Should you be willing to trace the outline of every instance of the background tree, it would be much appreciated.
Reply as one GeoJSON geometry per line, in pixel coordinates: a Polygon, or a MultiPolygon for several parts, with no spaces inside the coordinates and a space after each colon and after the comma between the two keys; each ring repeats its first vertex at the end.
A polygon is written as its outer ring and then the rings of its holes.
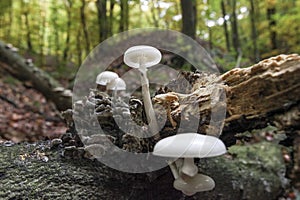
{"type": "Polygon", "coordinates": [[[86,52],[88,54],[89,50],[90,52],[90,47],[89,34],[87,28],[86,21],[85,10],[86,4],[85,0],[81,0],[80,15],[82,27],[84,35],[86,52]]]}
{"type": "Polygon", "coordinates": [[[229,53],[230,50],[230,40],[228,27],[227,22],[227,16],[226,18],[227,14],[224,0],[221,0],[221,6],[222,14],[223,24],[224,32],[226,43],[226,48],[229,53]]]}
{"type": "Polygon", "coordinates": [[[276,0],[268,0],[267,3],[267,17],[269,25],[270,39],[271,45],[271,49],[274,50],[277,48],[277,40],[276,25],[276,21],[274,17],[276,13],[276,9],[275,4],[276,6],[276,0]]]}
{"type": "Polygon", "coordinates": [[[107,30],[107,0],[97,0],[96,4],[97,4],[98,15],[99,33],[99,40],[100,42],[106,39],[108,35],[107,30]]]}
{"type": "Polygon", "coordinates": [[[258,49],[257,44],[257,35],[256,24],[255,9],[256,11],[255,7],[255,3],[254,1],[256,0],[250,0],[250,13],[251,29],[251,37],[253,44],[253,60],[254,58],[255,62],[258,62],[260,58],[258,49]]]}
{"type": "Polygon", "coordinates": [[[73,77],[76,69],[89,52],[93,48],[102,41],[114,34],[135,28],[157,27],[180,31],[198,40],[210,53],[220,66],[229,69],[236,65],[238,56],[243,51],[243,56],[240,60],[240,66],[246,66],[258,60],[280,53],[287,53],[300,52],[299,29],[298,24],[300,17],[300,2],[292,0],[270,0],[266,1],[248,0],[231,0],[211,1],[157,0],[152,1],[140,0],[121,1],[111,0],[65,0],[61,1],[49,0],[24,0],[16,1],[9,0],[0,2],[0,39],[19,48],[20,52],[33,60],[38,66],[42,66],[59,77],[73,77]]]}
{"type": "Polygon", "coordinates": [[[197,23],[196,1],[194,0],[187,1],[183,0],[181,0],[182,21],[182,30],[181,28],[182,33],[183,33],[193,38],[197,37],[196,36],[196,21],[197,23]]]}

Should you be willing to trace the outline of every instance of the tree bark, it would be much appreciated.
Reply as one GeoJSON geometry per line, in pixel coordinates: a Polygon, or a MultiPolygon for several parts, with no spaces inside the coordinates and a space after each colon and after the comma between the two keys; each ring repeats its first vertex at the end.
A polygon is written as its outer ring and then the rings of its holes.
{"type": "Polygon", "coordinates": [[[114,14],[115,0],[110,0],[110,5],[109,20],[108,35],[108,36],[112,36],[113,34],[113,24],[114,24],[113,22],[114,18],[114,14]]]}
{"type": "Polygon", "coordinates": [[[224,30],[225,37],[226,41],[226,48],[229,53],[230,51],[230,41],[228,28],[227,24],[226,15],[226,10],[224,0],[221,1],[222,16],[224,20],[223,26],[224,30]]]}
{"type": "Polygon", "coordinates": [[[97,6],[98,15],[99,31],[99,41],[101,42],[107,38],[107,10],[106,8],[107,0],[97,0],[96,4],[97,6]]]}
{"type": "Polygon", "coordinates": [[[120,19],[119,28],[119,32],[127,31],[129,27],[129,8],[128,1],[126,0],[120,0],[120,19]]]}
{"type": "Polygon", "coordinates": [[[71,26],[72,8],[73,4],[72,0],[66,0],[65,3],[66,10],[67,14],[67,27],[65,43],[65,47],[63,51],[63,59],[62,59],[64,64],[66,64],[68,57],[70,45],[71,30],[71,26]]]}
{"type": "Polygon", "coordinates": [[[270,38],[271,46],[272,44],[271,49],[273,50],[277,49],[277,34],[275,29],[276,25],[276,19],[275,21],[274,16],[276,13],[276,8],[273,2],[271,2],[271,3],[267,5],[267,18],[269,22],[270,38]]]}
{"type": "MultiPolygon", "coordinates": [[[[200,192],[191,197],[187,197],[172,187],[174,179],[168,167],[159,170],[142,174],[124,173],[105,166],[99,162],[76,157],[66,159],[67,148],[63,149],[58,146],[52,146],[51,150],[48,142],[33,145],[25,144],[14,145],[8,142],[0,144],[0,184],[0,198],[7,199],[17,199],[21,198],[36,199],[44,198],[79,199],[157,199],[228,199],[232,200],[249,199],[263,200],[268,199],[278,199],[287,187],[287,167],[299,162],[290,162],[286,166],[283,151],[290,151],[276,142],[262,139],[246,145],[236,144],[237,133],[245,132],[253,136],[260,137],[273,133],[278,136],[282,134],[291,139],[300,132],[300,85],[298,79],[300,75],[300,55],[281,55],[263,61],[249,68],[239,69],[234,69],[220,76],[204,74],[182,73],[192,84],[193,88],[188,88],[185,84],[180,84],[180,78],[168,86],[175,91],[175,86],[182,91],[190,91],[189,95],[172,92],[179,97],[179,106],[173,109],[171,113],[178,124],[177,115],[184,115],[188,121],[194,115],[201,115],[201,119],[207,119],[213,107],[224,106],[215,103],[211,97],[218,88],[224,88],[226,95],[226,115],[224,127],[221,138],[228,145],[228,153],[223,156],[199,160],[198,165],[200,172],[212,177],[217,185],[211,192],[200,192]],[[269,123],[276,126],[276,131],[262,128],[268,126],[269,123]],[[64,158],[58,156],[63,151],[64,158]]],[[[212,135],[215,131],[203,121],[199,124],[199,132],[212,135]]],[[[126,165],[126,158],[118,161],[119,165],[126,165]]],[[[293,180],[299,182],[299,172],[296,172],[293,180]]],[[[299,147],[296,142],[295,152],[299,153],[299,147]]],[[[294,166],[295,170],[300,166],[294,166]]],[[[75,155],[75,151],[70,154],[75,155]]],[[[162,132],[166,132],[165,128],[162,132]]]]}
{"type": "Polygon", "coordinates": [[[255,62],[258,62],[260,58],[259,53],[257,46],[257,34],[256,25],[255,21],[256,23],[255,12],[255,7],[254,0],[250,0],[250,13],[251,29],[251,34],[253,45],[253,57],[255,62]]]}
{"type": "Polygon", "coordinates": [[[25,8],[25,11],[23,12],[24,18],[25,22],[24,20],[26,31],[26,42],[28,51],[32,52],[33,50],[33,48],[31,40],[31,30],[29,22],[29,18],[28,17],[29,13],[28,8],[25,8]]]}
{"type": "Polygon", "coordinates": [[[232,11],[231,19],[232,35],[232,43],[237,56],[236,55],[237,59],[241,53],[241,50],[239,38],[238,26],[238,22],[236,14],[236,0],[229,0],[231,1],[232,11]]]}
{"type": "Polygon", "coordinates": [[[85,0],[82,0],[81,2],[82,4],[80,8],[81,23],[82,25],[85,41],[85,45],[86,55],[88,55],[90,51],[90,43],[89,36],[86,23],[85,10],[86,4],[85,0]]]}
{"type": "Polygon", "coordinates": [[[64,88],[62,88],[60,84],[52,78],[45,72],[35,66],[30,60],[26,60],[17,53],[13,51],[14,49],[8,45],[6,45],[0,41],[0,66],[11,74],[18,79],[22,81],[29,81],[36,90],[40,92],[45,96],[47,100],[53,101],[58,110],[65,110],[71,107],[71,98],[70,94],[66,93],[64,88]],[[59,91],[57,88],[61,88],[59,91]]]}
{"type": "Polygon", "coordinates": [[[182,21],[182,33],[183,33],[187,35],[194,39],[196,36],[196,1],[194,0],[187,1],[183,0],[181,0],[182,21]]]}

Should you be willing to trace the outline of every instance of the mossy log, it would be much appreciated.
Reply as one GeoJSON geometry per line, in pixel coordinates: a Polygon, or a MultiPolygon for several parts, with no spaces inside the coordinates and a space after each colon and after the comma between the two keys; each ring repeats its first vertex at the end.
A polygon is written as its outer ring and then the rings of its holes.
{"type": "Polygon", "coordinates": [[[0,181],[1,185],[0,190],[0,199],[104,199],[138,199],[142,200],[147,199],[162,199],[166,200],[183,199],[229,199],[227,200],[252,199],[262,200],[269,199],[274,199],[282,193],[285,181],[285,166],[281,154],[281,147],[275,144],[263,142],[254,145],[246,146],[232,146],[229,150],[230,154],[221,157],[201,160],[199,164],[200,170],[214,179],[216,183],[215,189],[209,192],[205,192],[197,193],[193,198],[189,197],[184,197],[181,192],[174,189],[172,185],[174,180],[168,168],[165,168],[154,172],[142,174],[133,174],[120,172],[105,166],[100,163],[86,159],[75,160],[75,159],[68,160],[60,157],[58,150],[49,150],[47,143],[41,143],[33,145],[27,144],[19,144],[8,147],[3,145],[0,146],[0,181]]]}
{"type": "Polygon", "coordinates": [[[35,89],[45,96],[46,99],[53,102],[56,106],[58,110],[62,111],[71,108],[71,92],[62,87],[60,84],[45,72],[39,68],[35,66],[30,59],[26,59],[18,54],[18,49],[10,44],[6,44],[0,41],[0,67],[1,67],[16,78],[20,80],[20,81],[29,82],[32,86],[35,89]]]}
{"type": "MultiPolygon", "coordinates": [[[[189,198],[173,188],[174,179],[168,167],[156,171],[140,174],[120,172],[103,165],[100,162],[82,158],[73,158],[69,159],[60,156],[62,148],[51,148],[49,142],[34,144],[19,144],[10,146],[10,143],[3,143],[0,147],[0,185],[0,199],[156,199],[226,199],[230,200],[251,199],[276,199],[285,194],[285,190],[290,187],[288,178],[292,179],[294,186],[299,185],[299,150],[298,146],[299,141],[300,119],[299,103],[300,97],[299,79],[300,75],[300,57],[296,55],[282,55],[263,61],[249,68],[241,69],[234,69],[218,77],[207,78],[198,76],[193,83],[191,95],[184,95],[177,93],[171,83],[169,87],[174,89],[172,94],[178,95],[179,106],[172,107],[171,116],[175,123],[165,123],[171,125],[180,123],[180,116],[186,116],[189,120],[195,110],[202,115],[208,115],[211,107],[210,95],[214,86],[219,86],[226,91],[226,117],[224,122],[224,128],[220,138],[227,144],[228,153],[217,158],[201,159],[198,163],[199,171],[212,177],[216,183],[216,187],[211,191],[197,193],[189,198]],[[263,129],[269,124],[273,125],[275,130],[263,129]],[[250,143],[238,137],[247,139],[248,135],[252,138],[250,143]],[[195,105],[199,105],[199,109],[195,109],[195,105]],[[280,135],[286,136],[284,141],[280,135]],[[269,139],[269,134],[275,138],[269,139]],[[238,132],[243,136],[237,136],[238,132]],[[241,133],[245,131],[251,132],[241,133]]],[[[204,121],[199,124],[198,133],[214,134],[216,130],[204,121]]],[[[177,84],[178,80],[173,83],[173,86],[186,88],[181,84],[177,84]]]]}

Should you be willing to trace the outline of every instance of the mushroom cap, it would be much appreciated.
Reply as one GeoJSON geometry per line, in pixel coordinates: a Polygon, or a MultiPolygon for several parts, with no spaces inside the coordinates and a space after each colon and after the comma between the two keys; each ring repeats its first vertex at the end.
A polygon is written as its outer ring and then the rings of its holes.
{"type": "Polygon", "coordinates": [[[126,84],[123,79],[119,78],[115,78],[117,79],[114,79],[107,84],[107,90],[126,90],[126,84]]]}
{"type": "Polygon", "coordinates": [[[96,79],[96,84],[102,85],[106,85],[111,81],[117,78],[119,78],[118,74],[115,73],[110,71],[105,71],[99,74],[98,75],[96,79]]]}
{"type": "Polygon", "coordinates": [[[181,157],[186,158],[192,158],[199,157],[197,158],[211,157],[218,156],[226,153],[226,148],[223,142],[218,138],[213,136],[203,135],[195,133],[185,133],[183,134],[179,134],[165,138],[156,143],[154,147],[153,155],[165,157],[172,157],[177,158],[181,157]]]}
{"type": "Polygon", "coordinates": [[[148,68],[155,65],[159,63],[162,57],[161,52],[157,49],[151,46],[140,45],[138,46],[134,46],[127,49],[124,55],[124,60],[125,64],[131,67],[135,68],[139,68],[140,66],[141,59],[143,59],[143,63],[146,68],[148,68]]]}

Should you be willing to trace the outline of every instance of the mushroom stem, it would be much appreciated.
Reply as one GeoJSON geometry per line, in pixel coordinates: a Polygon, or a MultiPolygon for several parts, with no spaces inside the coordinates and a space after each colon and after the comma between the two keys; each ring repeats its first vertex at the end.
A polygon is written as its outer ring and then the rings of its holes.
{"type": "Polygon", "coordinates": [[[158,125],[153,108],[149,90],[149,81],[147,77],[147,71],[146,67],[143,66],[143,62],[140,62],[140,66],[139,70],[141,73],[142,94],[143,98],[144,106],[147,119],[150,130],[152,134],[154,134],[155,139],[158,139],[159,137],[159,130],[158,125]]]}
{"type": "Polygon", "coordinates": [[[194,164],[194,158],[184,158],[183,166],[182,167],[181,172],[191,177],[195,176],[196,175],[198,171],[198,167],[194,164]]]}
{"type": "Polygon", "coordinates": [[[173,162],[169,161],[168,164],[170,168],[172,173],[175,180],[179,177],[179,175],[176,164],[174,163],[176,162],[173,162]]]}

